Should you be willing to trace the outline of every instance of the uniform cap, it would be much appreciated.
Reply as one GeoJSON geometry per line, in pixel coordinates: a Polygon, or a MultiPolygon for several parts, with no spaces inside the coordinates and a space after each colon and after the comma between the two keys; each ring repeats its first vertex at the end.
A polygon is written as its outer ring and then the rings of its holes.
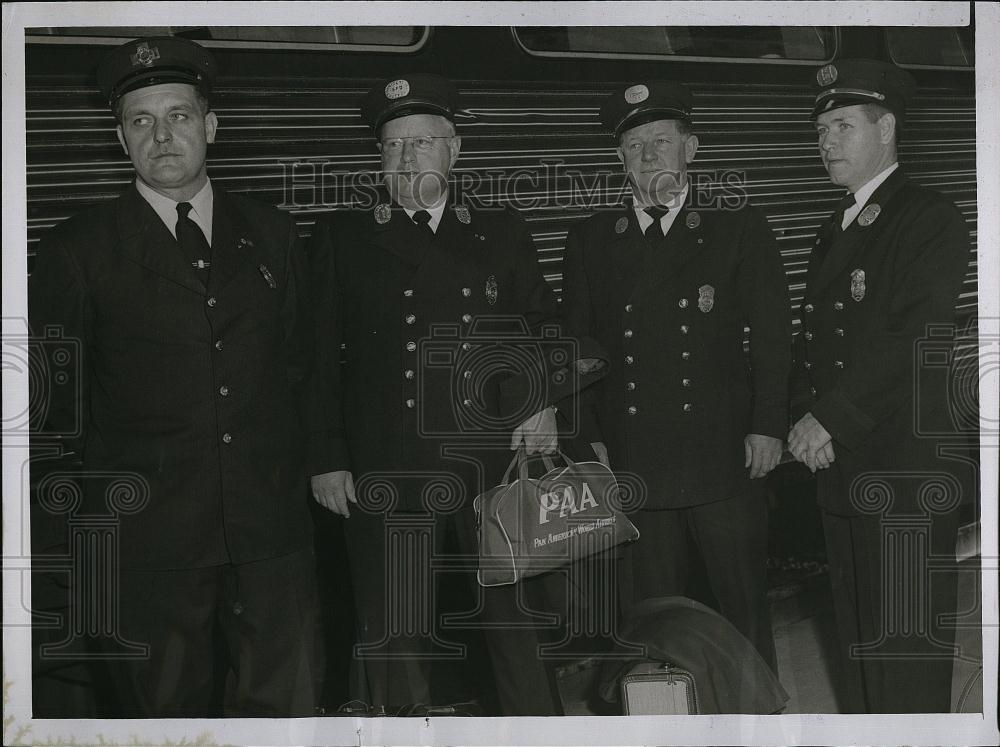
{"type": "Polygon", "coordinates": [[[106,55],[97,70],[97,82],[102,95],[111,108],[122,95],[130,91],[145,87],[167,83],[184,83],[194,86],[207,96],[217,76],[217,65],[211,53],[199,44],[181,37],[164,36],[135,39],[116,48],[106,55]]]}
{"type": "Polygon", "coordinates": [[[893,64],[877,60],[865,59],[840,59],[821,67],[816,73],[816,83],[820,86],[811,116],[814,120],[821,113],[846,106],[869,103],[881,104],[902,119],[905,114],[907,106],[916,88],[915,80],[909,73],[893,64]]]}
{"type": "Polygon", "coordinates": [[[608,130],[612,131],[616,139],[626,130],[648,122],[664,119],[678,119],[689,121],[692,109],[692,97],[687,87],[681,84],[662,80],[647,80],[616,91],[605,100],[600,113],[602,122],[608,130]]]}
{"type": "Polygon", "coordinates": [[[361,100],[361,117],[377,134],[386,122],[404,116],[422,113],[440,115],[454,122],[456,113],[461,111],[459,92],[452,82],[438,75],[419,73],[398,78],[381,80],[361,100]]]}

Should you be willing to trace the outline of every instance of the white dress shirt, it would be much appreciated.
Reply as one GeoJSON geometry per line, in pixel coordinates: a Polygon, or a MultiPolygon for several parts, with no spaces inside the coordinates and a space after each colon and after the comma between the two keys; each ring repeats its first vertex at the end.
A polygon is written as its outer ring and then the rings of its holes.
{"type": "MultiPolygon", "coordinates": [[[[666,236],[678,214],[680,209],[685,203],[689,190],[689,186],[687,183],[680,193],[669,203],[664,206],[670,209],[667,213],[660,218],[661,227],[663,231],[663,235],[666,236]]],[[[641,206],[636,203],[632,205],[641,229],[644,234],[646,230],[652,223],[654,219],[646,212],[644,208],[649,206],[641,206]]]]}
{"type": "Polygon", "coordinates": [[[855,199],[855,205],[845,211],[841,226],[842,230],[846,230],[849,225],[856,219],[873,193],[898,167],[898,161],[881,172],[854,193],[855,199]]]}
{"type": "MultiPolygon", "coordinates": [[[[158,215],[176,240],[176,226],[178,218],[177,207],[179,203],[157,192],[137,177],[136,187],[141,196],[146,200],[158,215]]],[[[206,183],[190,201],[192,208],[188,215],[201,229],[210,247],[212,238],[213,204],[213,192],[210,180],[206,180],[206,183]]]]}

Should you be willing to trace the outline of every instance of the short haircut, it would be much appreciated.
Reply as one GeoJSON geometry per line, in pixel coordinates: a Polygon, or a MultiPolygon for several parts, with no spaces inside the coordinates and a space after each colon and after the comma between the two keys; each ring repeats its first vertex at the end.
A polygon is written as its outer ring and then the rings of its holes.
{"type": "Polygon", "coordinates": [[[893,114],[895,118],[895,128],[894,135],[897,142],[899,141],[902,133],[902,118],[899,113],[895,112],[881,104],[875,102],[862,104],[862,110],[866,118],[870,123],[874,123],[887,114],[893,114]]]}
{"type": "MultiPolygon", "coordinates": [[[[209,100],[205,94],[198,88],[194,88],[195,92],[195,97],[201,110],[202,116],[206,115],[211,109],[211,105],[209,100]]],[[[122,124],[123,105],[124,95],[116,99],[112,107],[112,112],[117,123],[122,124]]]]}

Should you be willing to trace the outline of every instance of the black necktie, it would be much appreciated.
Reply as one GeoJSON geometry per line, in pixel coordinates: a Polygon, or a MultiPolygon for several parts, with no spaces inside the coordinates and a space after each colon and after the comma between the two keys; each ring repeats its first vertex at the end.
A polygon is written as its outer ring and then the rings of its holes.
{"type": "Polygon", "coordinates": [[[669,208],[659,205],[655,205],[650,207],[644,208],[644,212],[654,220],[645,230],[644,235],[648,242],[652,244],[655,244],[665,237],[660,219],[669,212],[669,208]]]}
{"type": "Polygon", "coordinates": [[[419,210],[414,213],[412,217],[413,222],[425,232],[429,237],[433,238],[434,232],[430,225],[431,215],[427,210],[419,210]]]}
{"type": "Polygon", "coordinates": [[[842,225],[845,212],[856,204],[855,195],[849,192],[838,202],[834,214],[834,230],[839,233],[842,229],[842,225]]]}
{"type": "Polygon", "coordinates": [[[177,203],[178,220],[176,226],[176,239],[183,252],[186,259],[191,265],[203,278],[207,278],[211,262],[211,249],[201,229],[189,216],[192,206],[189,202],[177,203]]]}

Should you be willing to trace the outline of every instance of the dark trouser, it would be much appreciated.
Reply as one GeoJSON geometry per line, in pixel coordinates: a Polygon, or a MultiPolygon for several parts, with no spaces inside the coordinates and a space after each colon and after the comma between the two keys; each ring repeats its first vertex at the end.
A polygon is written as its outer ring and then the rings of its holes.
{"type": "Polygon", "coordinates": [[[539,646],[548,638],[539,626],[542,621],[530,612],[537,604],[527,599],[546,582],[536,578],[515,585],[484,589],[475,582],[478,548],[474,514],[470,506],[448,516],[412,513],[372,514],[354,507],[345,527],[358,618],[359,642],[354,654],[364,666],[369,691],[355,696],[392,713],[403,704],[434,703],[430,687],[430,670],[435,660],[462,659],[465,655],[450,639],[437,614],[436,589],[439,573],[460,568],[473,586],[478,605],[464,621],[453,620],[448,625],[483,628],[503,715],[558,715],[561,711],[552,672],[539,655],[539,646]],[[442,550],[446,521],[453,521],[461,557],[445,557],[442,550]]]}
{"type": "Polygon", "coordinates": [[[842,712],[860,713],[950,712],[955,627],[938,618],[957,611],[957,570],[954,559],[958,522],[957,511],[935,516],[930,522],[879,516],[844,517],[822,511],[838,632],[842,682],[840,697],[842,712]]]}
{"type": "Polygon", "coordinates": [[[763,494],[709,503],[684,509],[639,511],[628,515],[640,532],[639,539],[624,549],[620,586],[623,613],[627,615],[632,608],[644,599],[667,596],[686,596],[688,589],[688,534],[692,537],[704,562],[709,582],[724,616],[753,644],[764,660],[776,672],[776,657],[767,598],[766,560],[767,552],[767,504],[763,494]]]}
{"type": "Polygon", "coordinates": [[[324,665],[318,610],[315,559],[312,547],[284,556],[245,564],[172,571],[125,571],[121,572],[119,632],[125,639],[150,645],[148,658],[110,662],[122,717],[287,717],[314,716],[324,665]],[[224,641],[229,664],[223,707],[219,709],[216,641],[224,641]]]}

